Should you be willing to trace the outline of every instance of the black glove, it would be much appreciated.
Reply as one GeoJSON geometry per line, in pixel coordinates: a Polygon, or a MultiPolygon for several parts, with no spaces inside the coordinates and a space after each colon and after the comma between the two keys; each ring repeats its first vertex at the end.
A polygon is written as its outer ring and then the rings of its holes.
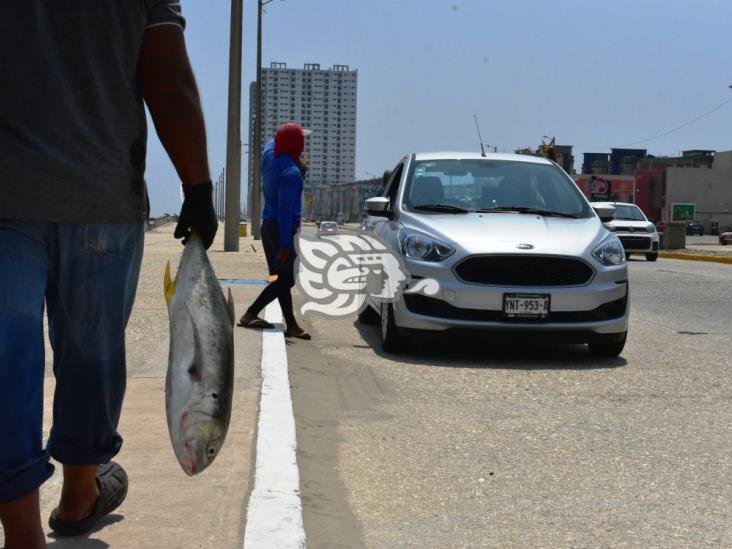
{"type": "Polygon", "coordinates": [[[192,185],[183,185],[184,199],[180,213],[179,220],[174,233],[174,238],[183,238],[183,244],[187,243],[192,231],[197,231],[206,250],[211,246],[217,231],[218,224],[213,204],[212,187],[212,182],[208,181],[200,184],[192,185]]]}

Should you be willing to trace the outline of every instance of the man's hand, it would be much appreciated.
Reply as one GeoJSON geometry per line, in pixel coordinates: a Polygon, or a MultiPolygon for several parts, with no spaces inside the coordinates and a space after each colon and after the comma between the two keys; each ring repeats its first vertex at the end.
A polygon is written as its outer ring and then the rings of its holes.
{"type": "Polygon", "coordinates": [[[212,189],[212,183],[208,181],[197,185],[183,185],[184,200],[174,234],[174,238],[183,238],[183,244],[187,243],[192,231],[197,232],[201,238],[203,245],[207,249],[211,246],[217,231],[218,224],[213,204],[212,189]]]}
{"type": "Polygon", "coordinates": [[[289,249],[281,249],[277,252],[276,257],[277,261],[282,264],[286,264],[290,259],[291,255],[291,250],[289,249]]]}

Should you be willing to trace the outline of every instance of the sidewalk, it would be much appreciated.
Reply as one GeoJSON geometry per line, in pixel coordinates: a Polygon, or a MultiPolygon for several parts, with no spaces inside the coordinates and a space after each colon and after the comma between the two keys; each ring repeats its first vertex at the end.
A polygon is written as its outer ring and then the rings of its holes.
{"type": "MultiPolygon", "coordinates": [[[[168,352],[168,317],[162,289],[165,261],[171,260],[171,272],[175,272],[182,249],[181,244],[171,236],[175,225],[169,224],[146,233],[145,252],[135,306],[128,326],[127,341],[128,386],[119,430],[125,441],[122,451],[116,458],[127,470],[130,480],[129,494],[122,506],[104,521],[104,527],[85,538],[57,539],[47,537],[48,546],[55,549],[114,548],[242,548],[246,506],[253,468],[255,430],[260,383],[261,337],[259,332],[235,328],[236,377],[232,418],[226,442],[221,453],[210,467],[200,475],[190,478],[182,471],[175,458],[168,436],[165,414],[164,391],[168,352]]],[[[208,254],[219,278],[264,278],[266,269],[260,243],[242,237],[239,253],[223,253],[223,226],[219,227],[217,239],[208,254]]],[[[45,529],[49,513],[58,502],[62,482],[61,469],[57,467],[56,473],[41,489],[42,518],[45,529]]],[[[54,383],[51,371],[51,350],[47,343],[44,437],[49,434],[54,383]]],[[[258,293],[261,286],[230,286],[236,303],[237,318],[258,293]]],[[[0,533],[0,548],[4,544],[0,533]]]]}

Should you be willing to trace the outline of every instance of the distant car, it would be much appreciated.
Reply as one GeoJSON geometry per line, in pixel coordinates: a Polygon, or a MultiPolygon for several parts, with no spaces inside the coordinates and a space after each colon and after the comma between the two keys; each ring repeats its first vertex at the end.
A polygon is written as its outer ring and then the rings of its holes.
{"type": "Polygon", "coordinates": [[[655,225],[656,229],[659,234],[663,234],[665,230],[667,224],[663,221],[659,221],[655,223],[655,225]]]}
{"type": "Polygon", "coordinates": [[[699,221],[688,221],[686,228],[686,233],[688,236],[695,235],[704,235],[704,226],[703,222],[699,221]]]}
{"type": "Polygon", "coordinates": [[[719,235],[719,243],[722,245],[726,245],[732,243],[732,231],[728,231],[730,232],[724,232],[719,235]]]}
{"type": "Polygon", "coordinates": [[[592,206],[613,206],[615,210],[615,219],[604,224],[607,229],[616,234],[622,243],[627,256],[633,253],[643,253],[648,261],[656,261],[658,257],[659,245],[659,237],[656,226],[648,220],[641,209],[635,204],[615,202],[593,202],[592,206]]]}
{"type": "Polygon", "coordinates": [[[332,236],[338,234],[338,224],[334,221],[321,221],[318,230],[318,237],[328,236],[332,236]]]}
{"type": "Polygon", "coordinates": [[[359,225],[358,230],[360,232],[368,230],[369,226],[368,219],[366,218],[364,219],[363,219],[359,225]]]}

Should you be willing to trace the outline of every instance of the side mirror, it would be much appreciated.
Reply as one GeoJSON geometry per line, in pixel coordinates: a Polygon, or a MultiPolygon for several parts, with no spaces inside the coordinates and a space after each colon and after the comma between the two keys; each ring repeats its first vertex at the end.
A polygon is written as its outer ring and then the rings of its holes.
{"type": "Polygon", "coordinates": [[[372,216],[381,217],[391,217],[388,210],[390,199],[386,197],[373,197],[365,200],[365,208],[367,213],[372,216]]]}
{"type": "Polygon", "coordinates": [[[616,211],[614,207],[609,205],[605,206],[601,206],[593,206],[593,208],[603,223],[609,222],[615,220],[616,211]]]}

